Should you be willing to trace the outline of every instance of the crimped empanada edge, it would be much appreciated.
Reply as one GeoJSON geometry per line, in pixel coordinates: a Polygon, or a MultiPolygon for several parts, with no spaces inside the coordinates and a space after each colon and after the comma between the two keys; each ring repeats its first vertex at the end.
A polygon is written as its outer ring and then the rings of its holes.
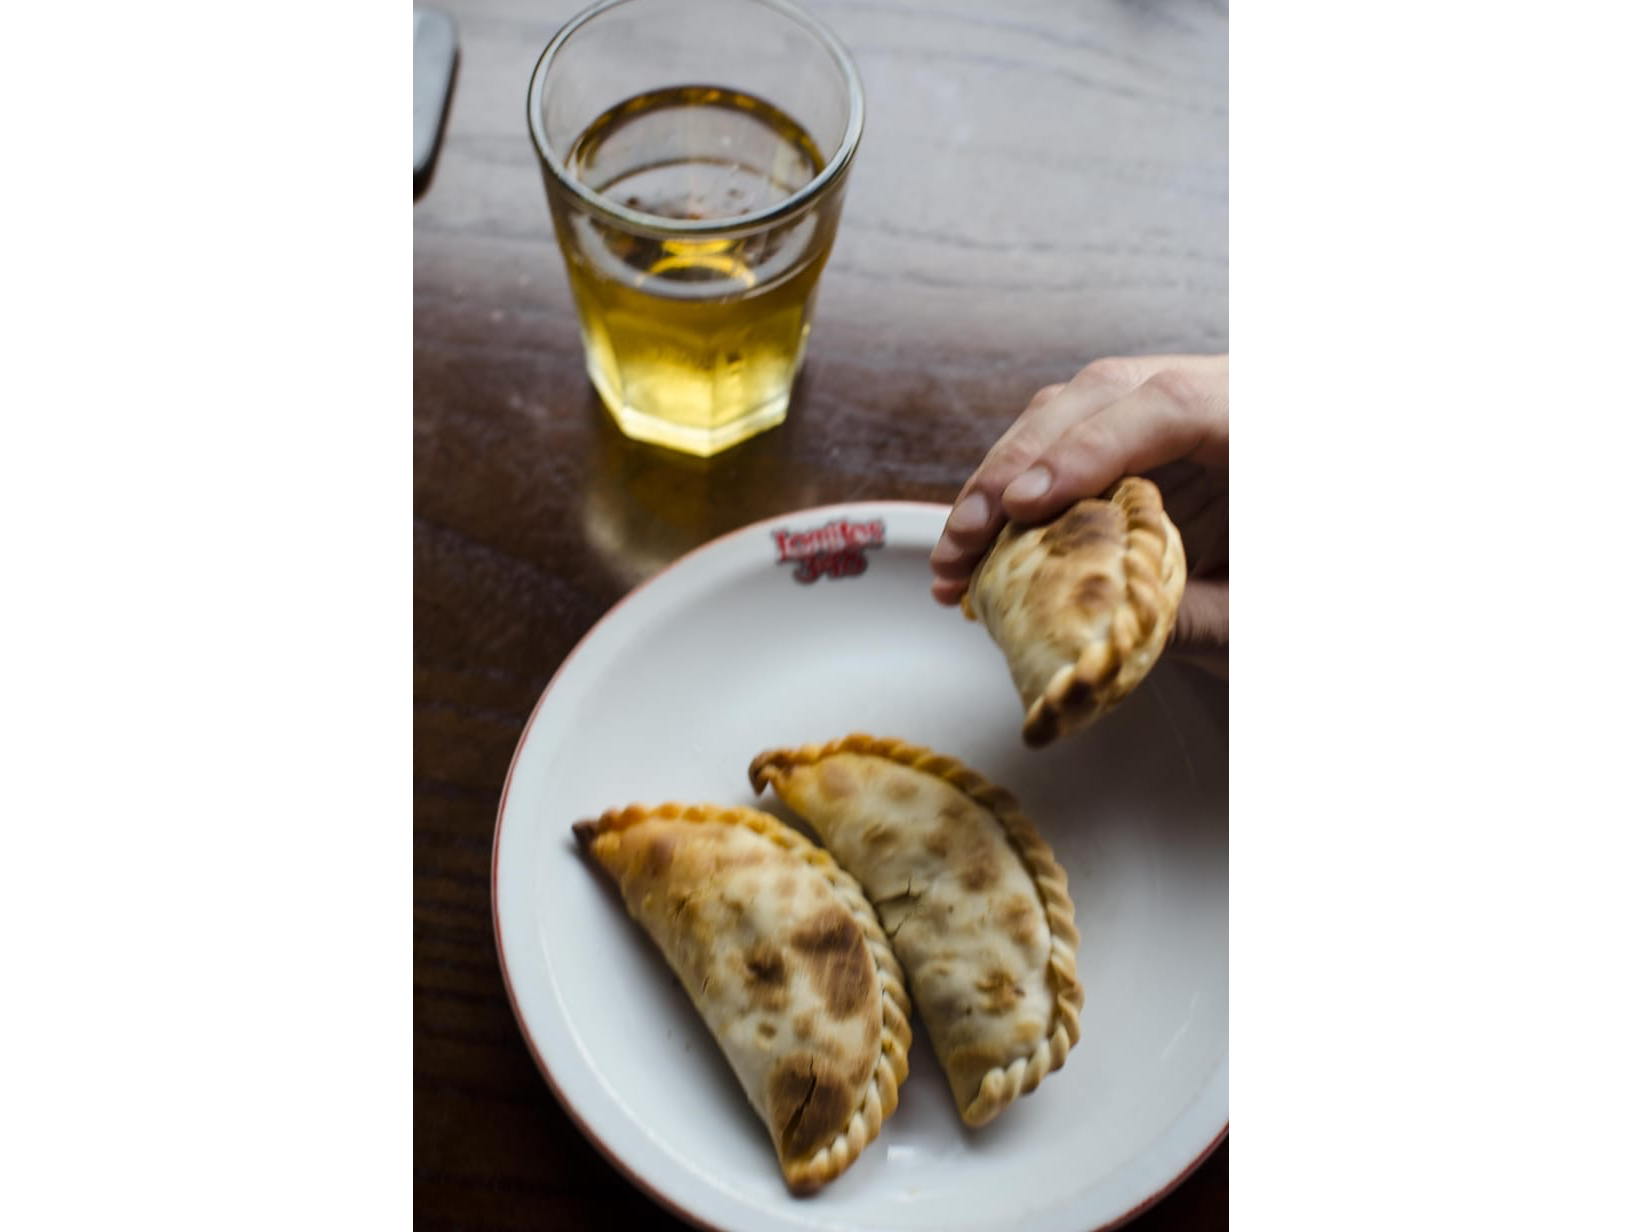
{"type": "Polygon", "coordinates": [[[863,932],[879,981],[883,1024],[878,1062],[861,1102],[834,1140],[801,1161],[789,1162],[778,1157],[788,1188],[796,1194],[811,1193],[846,1170],[878,1135],[884,1122],[898,1107],[899,1086],[906,1079],[911,1038],[910,1005],[902,971],[875,912],[857,881],[828,854],[775,816],[746,807],[670,802],[655,806],[632,805],[607,811],[597,819],[578,821],[571,828],[580,845],[587,850],[601,834],[625,830],[649,820],[723,823],[750,829],[820,870],[863,932]]]}
{"type": "Polygon", "coordinates": [[[907,742],[855,733],[829,743],[761,753],[749,766],[749,779],[759,792],[781,771],[843,753],[880,757],[937,776],[998,817],[1008,841],[1026,865],[1044,907],[1051,935],[1049,970],[1057,1017],[1035,1049],[1006,1067],[995,1067],[983,1077],[978,1095],[960,1113],[965,1123],[975,1128],[985,1124],[1016,1098],[1035,1089],[1047,1075],[1062,1067],[1071,1048],[1078,1042],[1084,993],[1076,972],[1076,952],[1079,942],[1066,873],[1013,796],[955,758],[907,742]]]}

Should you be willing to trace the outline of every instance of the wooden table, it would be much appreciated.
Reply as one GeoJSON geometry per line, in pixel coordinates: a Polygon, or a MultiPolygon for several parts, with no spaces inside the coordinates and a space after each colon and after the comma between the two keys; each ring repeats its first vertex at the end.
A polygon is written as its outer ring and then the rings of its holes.
{"type": "MultiPolygon", "coordinates": [[[[536,1071],[511,1014],[497,966],[490,914],[489,865],[497,801],[512,752],[534,702],[565,655],[618,597],[684,552],[739,525],[804,506],[861,498],[948,500],[1034,391],[1104,354],[1227,349],[1227,13],[1217,0],[810,0],[855,54],[867,89],[867,123],[837,244],[823,280],[807,365],[787,424],[708,462],[630,443],[613,429],[585,377],[575,321],[524,116],[525,87],[538,53],[579,0],[444,0],[458,23],[462,57],[438,167],[415,209],[414,321],[415,733],[414,905],[415,1209],[419,1227],[584,1228],[678,1226],[621,1178],[578,1133],[536,1071]]],[[[1129,1226],[1148,1231],[1226,1226],[1228,1148],[1223,1146],[1176,1191],[1129,1226]]]]}

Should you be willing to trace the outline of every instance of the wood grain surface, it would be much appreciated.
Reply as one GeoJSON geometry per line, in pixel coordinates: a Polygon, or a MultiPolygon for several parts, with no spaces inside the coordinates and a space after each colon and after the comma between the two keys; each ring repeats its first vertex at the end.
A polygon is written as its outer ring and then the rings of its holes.
{"type": "MultiPolygon", "coordinates": [[[[489,864],[497,802],[513,749],[536,699],[565,655],[617,598],[687,550],[748,522],[809,505],[869,497],[947,501],[1035,390],[1106,354],[1227,350],[1227,9],[1210,0],[810,0],[857,57],[867,93],[867,122],[835,250],[823,279],[807,363],[786,425],[706,462],[629,442],[613,429],[585,377],[576,325],[523,112],[533,63],[576,0],[447,0],[459,32],[461,59],[438,164],[414,211],[414,1036],[416,1225],[428,1228],[586,1228],[678,1226],[616,1173],[576,1130],[534,1068],[502,988],[490,921],[489,864]]],[[[1129,1225],[1146,1232],[1226,1226],[1229,1147],[1223,1146],[1173,1193],[1129,1225]]]]}

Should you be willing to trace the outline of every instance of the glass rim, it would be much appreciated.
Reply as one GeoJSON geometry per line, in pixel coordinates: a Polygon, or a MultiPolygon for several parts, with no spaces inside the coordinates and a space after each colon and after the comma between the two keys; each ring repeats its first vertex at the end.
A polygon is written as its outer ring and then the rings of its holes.
{"type": "Polygon", "coordinates": [[[631,209],[577,181],[548,140],[544,128],[541,103],[552,61],[571,36],[597,16],[636,0],[601,0],[568,20],[544,49],[533,71],[527,98],[527,119],[538,157],[559,185],[572,194],[588,212],[620,227],[660,236],[717,235],[759,230],[805,210],[841,180],[856,151],[864,125],[864,93],[854,61],[840,40],[815,17],[786,0],[747,0],[783,14],[810,32],[826,49],[845,82],[849,101],[849,113],[843,137],[835,154],[811,180],[781,201],[751,213],[718,219],[679,220],[631,209]]]}

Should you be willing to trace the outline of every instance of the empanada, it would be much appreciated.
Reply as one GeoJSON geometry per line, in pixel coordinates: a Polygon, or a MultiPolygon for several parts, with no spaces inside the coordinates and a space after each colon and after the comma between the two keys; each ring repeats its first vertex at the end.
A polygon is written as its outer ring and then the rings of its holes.
{"type": "Polygon", "coordinates": [[[981,620],[1003,652],[1027,713],[1022,734],[1028,746],[1040,747],[1103,716],[1137,686],[1157,660],[1174,625],[1187,572],[1180,535],[1164,511],[1157,487],[1148,480],[1131,476],[1118,483],[1105,499],[1084,499],[1047,524],[1027,527],[1009,523],[973,573],[962,607],[968,617],[981,620]]]}
{"type": "Polygon", "coordinates": [[[830,856],[779,820],[752,809],[667,804],[654,808],[628,807],[573,826],[579,842],[616,879],[629,911],[659,946],[708,1025],[773,1139],[786,1182],[795,1193],[810,1192],[838,1175],[856,1159],[897,1106],[899,1085],[906,1077],[910,1010],[900,968],[860,887],[830,856]]]}
{"type": "Polygon", "coordinates": [[[1012,796],[957,761],[909,744],[856,734],[830,744],[766,752],[753,761],[749,773],[755,788],[772,787],[784,802],[813,826],[839,863],[861,881],[891,940],[965,1123],[979,1127],[1061,1065],[1078,1038],[1083,992],[1076,975],[1077,935],[1065,872],[1012,796]]]}

